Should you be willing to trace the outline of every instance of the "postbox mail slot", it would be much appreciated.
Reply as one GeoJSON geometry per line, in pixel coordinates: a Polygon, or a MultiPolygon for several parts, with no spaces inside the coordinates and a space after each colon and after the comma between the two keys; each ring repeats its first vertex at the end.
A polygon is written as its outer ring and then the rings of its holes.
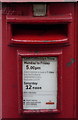
{"type": "Polygon", "coordinates": [[[70,26],[69,28],[71,21],[72,23],[72,14],[68,13],[70,14],[57,15],[49,17],[34,17],[18,16],[13,16],[7,15],[6,20],[7,18],[7,22],[8,24],[6,25],[10,26],[8,28],[8,38],[10,41],[10,43],[15,44],[57,44],[61,43],[65,44],[64,43],[68,44],[69,42],[69,32],[70,26]]]}
{"type": "Polygon", "coordinates": [[[67,43],[68,41],[68,24],[62,23],[64,24],[30,24],[32,25],[28,24],[13,24],[11,25],[12,33],[11,42],[17,44],[48,44],[46,43],[51,44],[67,43]]]}

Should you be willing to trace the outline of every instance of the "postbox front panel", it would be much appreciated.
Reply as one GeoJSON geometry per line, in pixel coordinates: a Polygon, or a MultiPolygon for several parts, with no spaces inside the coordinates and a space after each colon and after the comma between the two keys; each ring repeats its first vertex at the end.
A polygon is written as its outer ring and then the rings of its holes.
{"type": "Polygon", "coordinates": [[[73,118],[75,115],[75,59],[75,26],[74,22],[75,18],[74,13],[74,3],[46,3],[43,8],[42,4],[40,9],[39,7],[40,5],[33,3],[18,4],[14,4],[6,3],[8,4],[3,4],[3,64],[3,102],[4,100],[3,109],[3,117],[6,118],[27,118],[38,119],[46,117],[47,118],[73,118]],[[38,5],[38,10],[37,8],[38,5]],[[6,12],[5,10],[6,7],[6,12]]]}

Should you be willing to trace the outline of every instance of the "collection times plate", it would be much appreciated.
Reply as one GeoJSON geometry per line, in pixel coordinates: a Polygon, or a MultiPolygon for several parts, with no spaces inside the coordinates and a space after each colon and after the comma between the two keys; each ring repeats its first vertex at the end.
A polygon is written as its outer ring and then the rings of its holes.
{"type": "Polygon", "coordinates": [[[29,110],[28,109],[32,110],[43,109],[57,109],[57,59],[58,61],[57,57],[26,57],[22,58],[22,73],[23,77],[22,75],[23,89],[23,109],[29,110]]]}

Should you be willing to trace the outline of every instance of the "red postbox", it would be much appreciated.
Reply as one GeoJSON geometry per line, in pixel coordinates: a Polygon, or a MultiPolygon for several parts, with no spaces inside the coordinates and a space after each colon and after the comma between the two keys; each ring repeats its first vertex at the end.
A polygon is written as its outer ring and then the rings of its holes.
{"type": "Polygon", "coordinates": [[[32,119],[49,118],[77,118],[77,93],[76,95],[77,89],[76,83],[77,78],[76,74],[77,66],[77,13],[77,3],[71,2],[73,3],[53,3],[49,1],[40,2],[35,3],[35,1],[29,3],[24,1],[25,2],[20,3],[21,1],[17,3],[13,3],[4,1],[2,5],[2,114],[2,118],[25,118],[32,119]]]}

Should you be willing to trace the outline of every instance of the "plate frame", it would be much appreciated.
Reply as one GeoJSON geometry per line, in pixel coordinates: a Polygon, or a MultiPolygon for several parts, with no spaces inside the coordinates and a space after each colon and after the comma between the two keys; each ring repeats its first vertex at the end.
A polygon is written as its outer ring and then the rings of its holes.
{"type": "Polygon", "coordinates": [[[26,51],[17,51],[17,63],[18,67],[17,65],[18,77],[18,110],[20,114],[23,113],[23,114],[32,113],[57,113],[61,112],[61,109],[62,107],[61,103],[62,99],[61,101],[62,97],[61,95],[62,91],[62,51],[58,51],[57,53],[57,51],[53,51],[50,53],[33,53],[35,52],[31,53],[27,53],[26,51]],[[58,89],[57,93],[58,91],[57,96],[57,109],[51,109],[53,110],[49,109],[45,109],[31,110],[24,110],[23,107],[23,101],[22,103],[23,99],[23,95],[22,82],[22,58],[24,57],[58,57],[57,70],[58,68],[57,72],[58,70],[58,76],[57,81],[58,89]]]}

